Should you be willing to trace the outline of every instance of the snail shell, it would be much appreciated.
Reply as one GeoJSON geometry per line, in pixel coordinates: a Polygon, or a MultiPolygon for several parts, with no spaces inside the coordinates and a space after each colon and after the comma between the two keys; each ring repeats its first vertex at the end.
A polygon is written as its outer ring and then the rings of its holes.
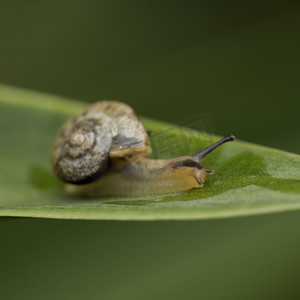
{"type": "Polygon", "coordinates": [[[148,136],[141,122],[131,107],[123,103],[114,101],[101,101],[90,106],[67,122],[61,130],[56,139],[51,157],[52,167],[57,177],[66,182],[76,184],[84,184],[94,181],[107,172],[110,167],[112,161],[118,162],[114,165],[125,164],[142,156],[145,156],[151,152],[148,136]]]}

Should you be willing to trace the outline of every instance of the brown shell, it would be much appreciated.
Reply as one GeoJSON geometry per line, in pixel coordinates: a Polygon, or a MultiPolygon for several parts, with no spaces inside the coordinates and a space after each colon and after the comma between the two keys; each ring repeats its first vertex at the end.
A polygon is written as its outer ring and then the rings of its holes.
{"type": "Polygon", "coordinates": [[[102,176],[109,168],[112,164],[127,163],[150,153],[151,151],[147,134],[141,122],[134,112],[132,108],[125,104],[114,101],[102,101],[91,105],[68,121],[63,127],[57,137],[52,152],[52,167],[57,177],[66,182],[77,184],[87,183],[95,180],[102,176]]]}

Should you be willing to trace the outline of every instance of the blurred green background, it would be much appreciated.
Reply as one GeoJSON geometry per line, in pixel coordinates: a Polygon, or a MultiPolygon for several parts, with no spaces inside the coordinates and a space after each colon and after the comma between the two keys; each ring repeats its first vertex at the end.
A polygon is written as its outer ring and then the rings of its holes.
{"type": "MultiPolygon", "coordinates": [[[[177,124],[187,120],[196,113],[204,114],[208,119],[212,133],[223,135],[233,132],[241,139],[293,152],[300,154],[299,124],[300,94],[299,84],[300,74],[300,6],[299,1],[109,1],[2,1],[0,8],[0,82],[91,102],[103,99],[117,99],[131,104],[140,115],[177,124]]],[[[234,299],[295,299],[300,297],[299,279],[300,275],[300,212],[292,212],[265,216],[225,220],[189,222],[102,222],[20,219],[0,219],[2,273],[0,282],[2,299],[234,299]]]]}

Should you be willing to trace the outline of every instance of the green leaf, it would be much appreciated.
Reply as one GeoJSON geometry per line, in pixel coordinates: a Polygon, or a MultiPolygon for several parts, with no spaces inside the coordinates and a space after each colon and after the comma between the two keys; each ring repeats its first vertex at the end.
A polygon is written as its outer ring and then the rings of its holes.
{"type": "MultiPolygon", "coordinates": [[[[0,85],[0,113],[1,135],[0,216],[14,216],[73,219],[157,220],[182,219],[200,219],[241,216],[299,209],[300,205],[300,156],[240,141],[224,145],[204,160],[204,166],[215,169],[214,175],[207,177],[204,188],[196,189],[180,193],[154,196],[89,198],[80,198],[67,194],[64,184],[54,177],[51,171],[49,159],[54,138],[62,124],[72,115],[82,109],[86,104],[36,92],[0,85]]],[[[147,119],[143,119],[146,129],[151,129],[154,135],[151,139],[154,149],[153,156],[161,158],[191,154],[203,148],[219,138],[189,129],[147,119]]]]}

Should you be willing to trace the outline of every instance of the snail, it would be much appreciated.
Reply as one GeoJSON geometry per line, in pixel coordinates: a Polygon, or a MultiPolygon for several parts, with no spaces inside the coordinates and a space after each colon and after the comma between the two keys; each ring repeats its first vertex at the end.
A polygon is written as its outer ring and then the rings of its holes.
{"type": "Polygon", "coordinates": [[[87,196],[114,195],[142,195],[172,193],[203,187],[206,174],[211,174],[213,170],[203,167],[202,159],[222,144],[235,139],[233,135],[228,136],[193,155],[164,160],[156,160],[145,157],[151,153],[148,135],[141,122],[131,107],[123,103],[115,101],[101,101],[91,105],[68,121],[62,128],[55,141],[51,156],[52,169],[57,177],[63,181],[70,184],[67,188],[70,193],[87,196]]]}

